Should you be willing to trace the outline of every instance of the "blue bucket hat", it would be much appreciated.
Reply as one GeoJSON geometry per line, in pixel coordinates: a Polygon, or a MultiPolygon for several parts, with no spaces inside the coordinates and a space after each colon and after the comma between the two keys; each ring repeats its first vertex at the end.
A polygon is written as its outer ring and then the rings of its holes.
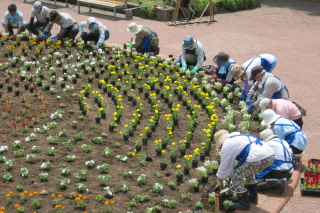
{"type": "Polygon", "coordinates": [[[183,46],[183,48],[187,49],[191,47],[193,41],[193,37],[191,36],[186,36],[183,41],[184,41],[183,46]]]}
{"type": "Polygon", "coordinates": [[[91,23],[89,26],[89,30],[93,30],[98,28],[99,27],[97,23],[91,23]]]}

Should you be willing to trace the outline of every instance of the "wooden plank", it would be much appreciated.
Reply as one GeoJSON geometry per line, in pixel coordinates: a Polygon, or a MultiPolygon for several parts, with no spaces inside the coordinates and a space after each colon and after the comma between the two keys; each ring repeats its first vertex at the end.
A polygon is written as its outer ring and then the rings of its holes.
{"type": "Polygon", "coordinates": [[[116,1],[100,0],[77,0],[80,2],[92,3],[96,4],[100,4],[109,3],[119,5],[125,5],[125,2],[121,1],[116,1]]]}
{"type": "Polygon", "coordinates": [[[81,2],[77,1],[80,3],[86,4],[97,5],[104,6],[112,8],[120,7],[124,7],[124,5],[115,4],[111,3],[103,2],[99,3],[101,2],[81,2]]]}

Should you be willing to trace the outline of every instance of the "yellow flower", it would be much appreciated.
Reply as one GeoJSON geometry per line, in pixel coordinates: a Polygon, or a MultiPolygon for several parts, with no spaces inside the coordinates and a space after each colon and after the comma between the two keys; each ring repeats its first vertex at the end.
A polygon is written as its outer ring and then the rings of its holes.
{"type": "Polygon", "coordinates": [[[166,153],[166,151],[164,150],[162,150],[162,153],[166,153]]]}
{"type": "Polygon", "coordinates": [[[181,165],[177,165],[176,168],[179,168],[177,169],[181,168],[181,165]]]}
{"type": "Polygon", "coordinates": [[[172,142],[172,145],[175,146],[177,144],[174,142],[172,142]]]}

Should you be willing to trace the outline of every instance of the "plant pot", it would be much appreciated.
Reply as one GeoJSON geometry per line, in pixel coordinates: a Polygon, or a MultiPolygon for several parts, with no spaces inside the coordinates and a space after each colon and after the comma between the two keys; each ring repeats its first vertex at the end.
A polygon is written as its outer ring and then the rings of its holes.
{"type": "Polygon", "coordinates": [[[166,149],[167,145],[167,143],[162,143],[162,149],[166,149]]]}
{"type": "Polygon", "coordinates": [[[8,86],[7,88],[8,92],[11,92],[13,88],[12,86],[8,86]]]}
{"type": "Polygon", "coordinates": [[[205,160],[205,154],[200,154],[200,160],[203,161],[205,160]]]}
{"type": "Polygon", "coordinates": [[[174,119],[174,125],[177,126],[178,124],[178,119],[174,119]]]}
{"type": "Polygon", "coordinates": [[[193,159],[192,164],[192,168],[194,168],[198,167],[198,161],[194,161],[193,159]]]}
{"type": "Polygon", "coordinates": [[[161,155],[162,151],[161,149],[156,149],[156,153],[157,155],[161,155]]]}
{"type": "Polygon", "coordinates": [[[205,149],[205,156],[209,156],[210,150],[211,149],[205,149]]]}
{"type": "Polygon", "coordinates": [[[129,137],[129,135],[123,135],[123,137],[124,141],[128,141],[129,137]]]}
{"type": "Polygon", "coordinates": [[[193,186],[194,192],[198,193],[199,191],[199,186],[195,187],[194,188],[193,186]]]}
{"type": "Polygon", "coordinates": [[[208,177],[202,177],[202,183],[208,183],[208,177]]]}
{"type": "Polygon", "coordinates": [[[167,165],[168,164],[162,163],[160,163],[160,169],[162,170],[166,169],[167,165]]]}
{"type": "Polygon", "coordinates": [[[101,113],[101,118],[104,119],[106,118],[106,113],[101,113]]]}
{"type": "Polygon", "coordinates": [[[176,175],[177,181],[179,183],[183,182],[183,175],[176,175]]]}
{"type": "Polygon", "coordinates": [[[185,148],[184,150],[180,150],[180,155],[181,157],[185,156],[186,152],[185,148]]]}
{"type": "Polygon", "coordinates": [[[16,92],[15,90],[15,95],[18,96],[19,96],[20,92],[18,89],[16,92]]]}
{"type": "Polygon", "coordinates": [[[147,145],[147,138],[143,138],[142,140],[142,144],[145,145],[147,145]]]}
{"type": "Polygon", "coordinates": [[[100,124],[101,118],[100,117],[96,117],[95,119],[97,124],[100,124]]]}
{"type": "Polygon", "coordinates": [[[185,167],[184,170],[184,174],[189,174],[190,173],[190,169],[185,167]]]}
{"type": "Polygon", "coordinates": [[[142,147],[140,146],[142,145],[136,145],[136,152],[140,152],[142,147]]]}
{"type": "Polygon", "coordinates": [[[109,126],[109,132],[113,132],[114,130],[114,126],[109,126]]]}
{"type": "Polygon", "coordinates": [[[61,83],[61,88],[65,88],[65,83],[61,83]]]}
{"type": "Polygon", "coordinates": [[[175,163],[176,161],[176,156],[170,156],[171,163],[175,163]]]}
{"type": "Polygon", "coordinates": [[[86,116],[87,111],[82,111],[82,115],[86,116]]]}
{"type": "Polygon", "coordinates": [[[85,92],[84,95],[85,93],[85,97],[89,97],[89,92],[85,92]]]}

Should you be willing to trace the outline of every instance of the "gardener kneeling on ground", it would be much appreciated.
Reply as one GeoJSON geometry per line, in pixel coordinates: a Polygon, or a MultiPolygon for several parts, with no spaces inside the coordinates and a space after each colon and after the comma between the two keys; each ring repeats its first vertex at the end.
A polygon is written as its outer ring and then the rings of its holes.
{"type": "MultiPolygon", "coordinates": [[[[256,178],[258,182],[257,187],[258,191],[271,188],[280,188],[280,195],[284,195],[287,189],[287,181],[291,178],[293,170],[292,151],[288,143],[284,140],[279,139],[277,135],[274,135],[272,129],[266,129],[260,133],[260,138],[262,138],[264,142],[266,142],[269,146],[273,148],[275,155],[275,160],[272,165],[256,175],[256,178]]],[[[250,200],[258,200],[254,197],[248,196],[250,200]]]]}
{"type": "Polygon", "coordinates": [[[127,31],[133,35],[134,36],[136,36],[134,45],[128,44],[126,46],[131,47],[135,48],[138,53],[142,53],[142,54],[146,53],[153,52],[157,55],[159,54],[159,39],[157,34],[149,28],[141,25],[137,25],[134,21],[128,25],[127,31]]]}
{"type": "Polygon", "coordinates": [[[232,83],[234,82],[233,75],[231,71],[232,67],[237,63],[232,59],[231,59],[229,55],[223,52],[219,52],[213,59],[213,61],[215,65],[214,70],[213,68],[211,83],[213,84],[215,83],[217,78],[221,79],[222,81],[222,85],[226,85],[228,83],[232,83]]]}
{"type": "Polygon", "coordinates": [[[23,15],[19,10],[18,12],[17,8],[15,4],[10,4],[8,7],[8,11],[4,14],[4,18],[2,22],[2,24],[5,30],[5,33],[9,33],[9,36],[16,35],[20,34],[20,33],[25,31],[26,27],[25,26],[26,24],[23,19],[23,15]],[[17,28],[17,32],[18,33],[14,34],[13,29],[17,28]]]}
{"type": "Polygon", "coordinates": [[[262,115],[265,109],[271,109],[275,111],[275,113],[281,115],[281,117],[290,119],[291,120],[295,122],[300,128],[302,130],[303,123],[302,116],[301,112],[300,111],[295,104],[288,100],[280,99],[274,99],[264,98],[260,101],[259,105],[261,112],[262,115]]]}
{"type": "Polygon", "coordinates": [[[289,95],[287,87],[283,85],[283,84],[280,79],[272,74],[265,71],[262,66],[257,66],[253,68],[251,72],[251,76],[249,80],[256,80],[256,81],[251,88],[248,94],[248,97],[246,103],[248,105],[247,109],[248,113],[251,113],[254,108],[258,108],[259,107],[259,103],[263,98],[276,99],[289,99],[289,95]],[[251,102],[254,96],[256,97],[256,101],[253,103],[251,102]]]}
{"type": "Polygon", "coordinates": [[[277,114],[272,110],[268,109],[264,111],[262,115],[264,119],[261,123],[263,125],[271,125],[271,129],[272,127],[275,135],[276,134],[281,140],[283,140],[287,141],[290,146],[292,150],[294,155],[293,160],[295,168],[300,159],[300,155],[306,147],[307,143],[307,138],[305,133],[301,131],[300,127],[294,122],[292,120],[285,118],[281,117],[281,115],[277,114]]]}
{"type": "Polygon", "coordinates": [[[34,6],[34,7],[31,12],[31,16],[30,21],[26,26],[27,30],[28,28],[29,33],[32,33],[36,35],[37,36],[39,35],[39,31],[37,30],[43,31],[49,22],[49,12],[50,12],[48,8],[44,6],[41,5],[43,4],[39,1],[35,1],[34,6]],[[34,17],[36,17],[37,21],[35,23],[34,21],[34,17]]]}
{"type": "Polygon", "coordinates": [[[49,13],[49,23],[46,27],[42,34],[42,39],[44,40],[51,36],[50,32],[52,28],[54,23],[55,23],[61,26],[60,31],[56,36],[51,37],[51,39],[61,40],[62,39],[70,39],[75,40],[75,38],[79,31],[79,27],[78,25],[70,15],[66,13],[58,13],[58,12],[54,10],[49,13]]]}
{"type": "Polygon", "coordinates": [[[183,41],[182,46],[182,52],[180,56],[174,63],[180,63],[183,69],[186,70],[188,65],[189,66],[193,66],[195,67],[191,70],[191,74],[193,74],[199,70],[200,67],[201,69],[202,64],[206,59],[205,53],[203,47],[203,46],[199,41],[195,39],[194,40],[192,36],[186,36],[183,41]]]}
{"type": "Polygon", "coordinates": [[[246,134],[241,134],[238,132],[234,132],[230,134],[225,130],[221,130],[214,134],[214,139],[216,143],[216,148],[221,148],[221,162],[217,173],[218,183],[215,187],[215,190],[219,189],[223,184],[223,180],[229,175],[231,175],[231,179],[235,190],[238,196],[240,202],[233,204],[233,208],[240,210],[250,210],[249,195],[242,181],[245,177],[249,186],[247,187],[251,197],[257,197],[257,183],[255,177],[256,173],[272,165],[274,161],[274,150],[270,146],[263,142],[258,138],[254,136],[246,134]],[[235,160],[239,163],[234,167],[235,160]]]}
{"type": "Polygon", "coordinates": [[[79,30],[81,38],[83,39],[85,44],[87,44],[88,41],[93,41],[97,44],[96,45],[98,49],[103,43],[103,42],[109,38],[109,32],[105,26],[100,22],[95,19],[94,17],[90,17],[87,21],[81,22],[79,25],[79,30]],[[86,28],[90,30],[90,32],[83,32],[83,28],[86,28]]]}

